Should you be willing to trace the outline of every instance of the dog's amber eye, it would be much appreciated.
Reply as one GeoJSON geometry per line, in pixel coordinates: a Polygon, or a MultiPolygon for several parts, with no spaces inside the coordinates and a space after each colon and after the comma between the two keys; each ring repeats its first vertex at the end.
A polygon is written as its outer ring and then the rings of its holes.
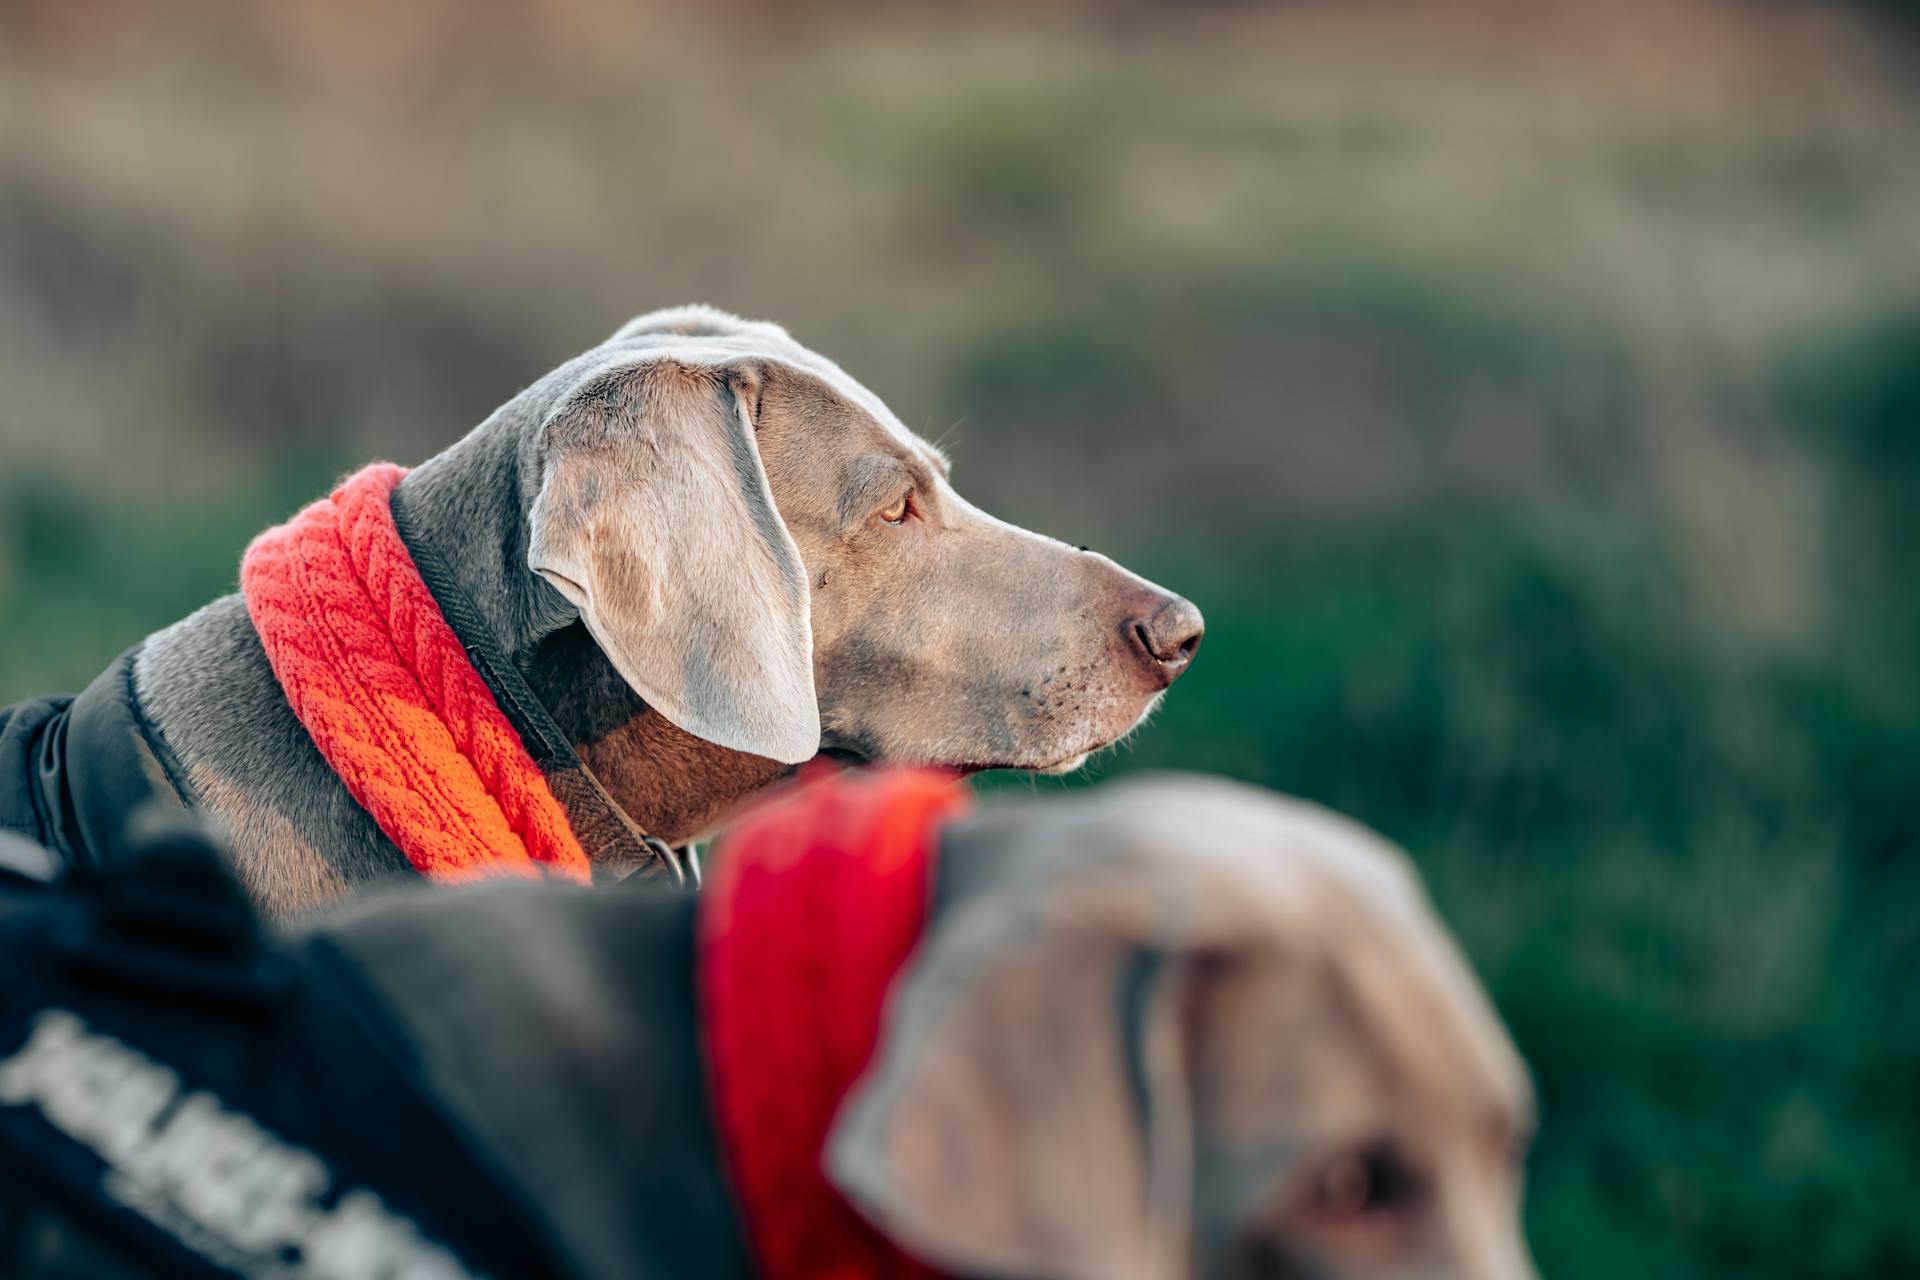
{"type": "Polygon", "coordinates": [[[1364,1212],[1373,1204],[1375,1194],[1373,1171],[1369,1161],[1361,1155],[1348,1155],[1336,1160],[1324,1170],[1315,1191],[1317,1206],[1323,1213],[1342,1216],[1364,1212]]]}
{"type": "Polygon", "coordinates": [[[1311,1193],[1313,1210],[1320,1218],[1336,1221],[1404,1207],[1417,1191],[1417,1178],[1397,1153],[1388,1147],[1377,1146],[1343,1154],[1331,1161],[1321,1170],[1311,1193]]]}
{"type": "Polygon", "coordinates": [[[898,525],[903,524],[911,510],[911,489],[901,495],[895,502],[879,513],[879,518],[887,524],[898,525]]]}

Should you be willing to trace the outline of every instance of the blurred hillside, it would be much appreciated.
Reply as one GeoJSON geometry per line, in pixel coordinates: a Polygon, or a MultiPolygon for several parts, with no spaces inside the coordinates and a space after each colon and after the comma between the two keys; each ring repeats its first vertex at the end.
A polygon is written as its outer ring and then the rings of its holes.
{"type": "Polygon", "coordinates": [[[1909,581],[1920,541],[1920,112],[1913,48],[1876,7],[1698,0],[1384,5],[707,8],[699,16],[603,0],[385,5],[374,18],[315,0],[243,8],[158,1],[0,8],[0,700],[83,682],[125,645],[231,586],[244,541],[369,456],[418,461],[633,312],[695,299],[787,323],[955,453],[962,491],[1003,516],[1103,549],[1197,599],[1211,622],[1205,650],[1156,723],[1095,773],[1149,765],[1215,769],[1321,799],[1381,827],[1414,849],[1524,1045],[1545,1095],[1528,1215],[1543,1274],[1559,1278],[1920,1275],[1920,600],[1909,581]]]}

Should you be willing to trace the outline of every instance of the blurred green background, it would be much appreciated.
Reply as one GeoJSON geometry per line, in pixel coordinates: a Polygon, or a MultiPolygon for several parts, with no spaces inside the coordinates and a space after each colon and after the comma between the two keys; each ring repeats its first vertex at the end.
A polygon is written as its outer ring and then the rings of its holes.
{"type": "Polygon", "coordinates": [[[1413,850],[1521,1041],[1545,1098],[1527,1216],[1543,1273],[1558,1278],[1920,1275],[1920,528],[1920,57],[1894,6],[1765,2],[713,7],[678,12],[608,0],[347,7],[311,0],[241,8],[175,1],[0,8],[0,701],[82,683],[123,646],[232,586],[244,541],[369,456],[415,461],[454,439],[517,388],[642,310],[695,299],[787,323],[955,453],[962,491],[1005,517],[1105,550],[1201,603],[1210,638],[1157,721],[1092,774],[1160,765],[1217,770],[1320,799],[1378,826],[1413,850]]]}

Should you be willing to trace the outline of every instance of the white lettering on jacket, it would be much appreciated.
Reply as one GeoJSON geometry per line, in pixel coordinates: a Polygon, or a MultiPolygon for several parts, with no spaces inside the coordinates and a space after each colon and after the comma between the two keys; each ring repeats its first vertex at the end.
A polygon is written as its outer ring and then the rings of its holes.
{"type": "Polygon", "coordinates": [[[48,1008],[37,1015],[26,1043],[0,1063],[0,1106],[35,1106],[55,1129],[98,1154],[108,1167],[102,1189],[219,1265],[275,1280],[476,1280],[451,1252],[425,1239],[411,1221],[391,1210],[373,1191],[347,1188],[330,1209],[322,1206],[334,1175],[313,1151],[285,1142],[206,1091],[185,1091],[177,1073],[111,1036],[93,1031],[72,1012],[48,1008]]]}

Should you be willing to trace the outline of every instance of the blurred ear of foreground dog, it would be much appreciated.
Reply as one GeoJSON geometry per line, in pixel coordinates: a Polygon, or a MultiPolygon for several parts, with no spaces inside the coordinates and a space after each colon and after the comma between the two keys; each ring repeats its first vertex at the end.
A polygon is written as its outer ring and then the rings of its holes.
{"type": "Polygon", "coordinates": [[[1319,809],[1235,784],[1188,778],[1145,779],[953,817],[953,806],[914,777],[846,778],[770,802],[721,839],[708,891],[697,898],[495,886],[464,894],[383,898],[327,930],[413,1032],[425,1079],[554,1211],[593,1274],[1030,1278],[1040,1280],[1524,1279],[1534,1274],[1519,1227],[1520,1162],[1533,1120],[1526,1069],[1401,856],[1364,829],[1319,809]]]}
{"type": "Polygon", "coordinates": [[[94,755],[70,764],[79,781],[55,785],[37,770],[42,741],[129,743],[130,769],[221,822],[248,890],[274,914],[292,914],[408,868],[436,875],[434,840],[454,854],[496,841],[520,861],[568,862],[579,876],[647,867],[819,751],[847,759],[1065,771],[1136,727],[1193,654],[1202,630],[1197,609],[1104,558],[992,519],[953,491],[943,457],[844,372],[779,329],[696,307],[649,314],[527,388],[457,444],[405,475],[371,469],[249,551],[246,598],[226,597],[156,636],[84,694],[64,726],[56,703],[0,720],[0,821],[71,854],[132,797],[80,794],[109,769],[94,755]]]}

